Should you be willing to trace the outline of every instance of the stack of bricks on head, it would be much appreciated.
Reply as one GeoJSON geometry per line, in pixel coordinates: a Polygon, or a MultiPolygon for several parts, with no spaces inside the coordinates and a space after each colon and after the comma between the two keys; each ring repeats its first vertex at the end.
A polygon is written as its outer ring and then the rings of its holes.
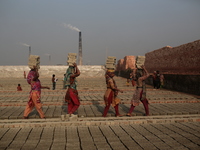
{"type": "Polygon", "coordinates": [[[112,56],[108,56],[106,61],[106,65],[105,66],[107,70],[115,70],[116,68],[115,63],[116,65],[116,57],[112,56]]]}
{"type": "Polygon", "coordinates": [[[30,69],[34,69],[34,67],[37,67],[35,68],[40,69],[40,56],[36,55],[31,55],[30,54],[29,59],[28,65],[30,69]]]}
{"type": "Polygon", "coordinates": [[[145,61],[145,56],[137,56],[136,59],[136,66],[138,69],[142,69],[141,66],[144,65],[145,61]]]}
{"type": "Polygon", "coordinates": [[[68,53],[68,58],[67,63],[69,66],[73,66],[74,63],[76,63],[77,55],[76,53],[68,53]]]}

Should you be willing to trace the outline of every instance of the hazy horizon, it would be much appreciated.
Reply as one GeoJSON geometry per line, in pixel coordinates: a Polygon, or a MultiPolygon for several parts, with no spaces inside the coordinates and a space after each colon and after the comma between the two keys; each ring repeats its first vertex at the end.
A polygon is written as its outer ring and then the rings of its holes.
{"type": "Polygon", "coordinates": [[[117,0],[103,0],[99,1],[85,0],[83,1],[79,0],[75,1],[65,0],[33,0],[35,1],[19,0],[15,1],[11,0],[2,0],[0,3],[0,64],[2,66],[23,66],[28,64],[29,46],[31,46],[31,54],[40,56],[41,61],[41,65],[55,65],[59,64],[66,65],[67,57],[68,53],[78,53],[79,35],[80,30],[82,34],[82,43],[83,65],[104,65],[107,56],[115,56],[118,60],[130,55],[140,55],[144,56],[146,53],[169,45],[173,47],[192,42],[200,39],[200,0],[141,0],[127,0],[123,1],[117,0]]]}

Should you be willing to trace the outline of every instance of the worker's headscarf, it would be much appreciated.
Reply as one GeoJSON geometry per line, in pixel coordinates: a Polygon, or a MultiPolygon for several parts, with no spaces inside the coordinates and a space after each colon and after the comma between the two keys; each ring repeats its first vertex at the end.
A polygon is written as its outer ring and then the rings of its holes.
{"type": "Polygon", "coordinates": [[[108,69],[106,72],[106,76],[107,74],[110,78],[110,75],[114,73],[116,71],[113,69],[108,69]]]}

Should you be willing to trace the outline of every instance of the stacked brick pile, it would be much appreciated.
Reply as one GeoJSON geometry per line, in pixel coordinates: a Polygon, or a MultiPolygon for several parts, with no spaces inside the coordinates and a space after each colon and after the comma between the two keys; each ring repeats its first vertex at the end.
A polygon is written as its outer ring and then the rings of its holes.
{"type": "Polygon", "coordinates": [[[33,70],[34,66],[38,69],[40,68],[40,57],[36,55],[31,55],[30,54],[29,59],[28,65],[31,70],[32,68],[33,70]]]}
{"type": "Polygon", "coordinates": [[[136,60],[135,56],[125,56],[124,59],[120,59],[118,62],[117,67],[117,71],[120,71],[130,69],[134,69],[136,66],[136,60]]]}
{"type": "Polygon", "coordinates": [[[136,61],[135,56],[125,56],[124,58],[123,69],[125,70],[131,68],[129,69],[134,69],[135,67],[135,65],[136,61]]]}
{"type": "Polygon", "coordinates": [[[154,70],[158,70],[162,72],[172,74],[170,73],[177,74],[200,74],[200,40],[198,40],[193,42],[174,47],[167,46],[157,50],[151,51],[153,52],[146,53],[146,58],[145,65],[147,69],[149,72],[153,72],[154,70]]]}
{"type": "Polygon", "coordinates": [[[119,61],[118,59],[116,70],[119,71],[123,70],[123,67],[124,59],[120,59],[119,61]]]}
{"type": "Polygon", "coordinates": [[[116,57],[112,56],[108,56],[107,58],[106,65],[106,69],[111,69],[115,70],[116,68],[115,63],[116,65],[116,57]]]}
{"type": "Polygon", "coordinates": [[[73,66],[73,63],[76,63],[77,55],[76,53],[68,53],[68,58],[67,62],[69,66],[73,66]]]}

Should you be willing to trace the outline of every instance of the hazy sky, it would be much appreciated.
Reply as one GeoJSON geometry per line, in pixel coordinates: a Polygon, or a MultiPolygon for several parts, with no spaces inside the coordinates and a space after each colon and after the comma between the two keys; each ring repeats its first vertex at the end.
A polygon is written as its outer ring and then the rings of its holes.
{"type": "Polygon", "coordinates": [[[49,65],[49,54],[51,57],[51,65],[62,64],[66,65],[67,57],[68,53],[78,53],[79,36],[79,32],[70,28],[69,25],[80,30],[82,34],[82,42],[83,64],[100,65],[105,64],[106,56],[116,56],[118,61],[128,55],[145,55],[145,53],[161,48],[168,45],[174,47],[200,39],[200,0],[0,0],[0,65],[28,65],[29,44],[31,47],[31,54],[40,56],[41,60],[41,65],[49,65]]]}

